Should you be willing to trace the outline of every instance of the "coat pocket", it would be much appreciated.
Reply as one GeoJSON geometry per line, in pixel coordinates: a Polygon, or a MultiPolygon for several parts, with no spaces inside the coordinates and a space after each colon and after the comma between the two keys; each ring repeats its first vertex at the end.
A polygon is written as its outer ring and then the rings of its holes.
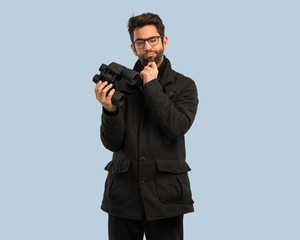
{"type": "Polygon", "coordinates": [[[165,203],[187,203],[191,204],[193,203],[191,190],[188,175],[188,171],[192,170],[184,160],[174,160],[156,159],[157,168],[156,175],[156,185],[158,194],[161,201],[165,203]]]}
{"type": "Polygon", "coordinates": [[[106,180],[104,194],[104,200],[106,199],[109,204],[114,205],[121,205],[125,203],[128,199],[130,195],[130,193],[132,182],[132,172],[130,168],[130,160],[126,159],[119,159],[117,160],[113,160],[106,165],[105,170],[106,170],[108,171],[108,175],[106,180]]]}

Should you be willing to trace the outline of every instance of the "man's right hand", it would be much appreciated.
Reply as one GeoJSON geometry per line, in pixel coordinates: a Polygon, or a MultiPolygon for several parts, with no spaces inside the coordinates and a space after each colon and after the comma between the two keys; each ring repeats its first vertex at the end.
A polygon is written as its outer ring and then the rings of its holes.
{"type": "Polygon", "coordinates": [[[95,94],[97,99],[102,105],[105,109],[112,112],[116,111],[117,108],[116,105],[112,104],[111,99],[115,91],[115,89],[112,89],[107,95],[107,92],[114,86],[111,84],[107,85],[108,83],[106,80],[105,82],[99,81],[96,85],[95,90],[95,94]]]}

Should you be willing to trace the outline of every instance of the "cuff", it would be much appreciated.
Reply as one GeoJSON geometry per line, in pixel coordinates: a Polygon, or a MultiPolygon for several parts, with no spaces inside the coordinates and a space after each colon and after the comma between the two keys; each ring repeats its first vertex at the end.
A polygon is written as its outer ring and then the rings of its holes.
{"type": "Polygon", "coordinates": [[[114,117],[118,115],[119,111],[119,110],[118,106],[117,109],[113,112],[107,110],[103,107],[102,106],[103,113],[110,117],[114,117]]]}
{"type": "Polygon", "coordinates": [[[156,92],[162,90],[162,87],[160,83],[158,78],[156,78],[149,82],[140,86],[140,89],[143,95],[146,95],[150,93],[148,92],[156,92]]]}

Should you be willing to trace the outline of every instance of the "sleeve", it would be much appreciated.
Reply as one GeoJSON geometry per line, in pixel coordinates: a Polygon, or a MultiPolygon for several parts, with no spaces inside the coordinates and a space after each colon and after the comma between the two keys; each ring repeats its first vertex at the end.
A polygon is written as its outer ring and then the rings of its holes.
{"type": "Polygon", "coordinates": [[[147,104],[153,117],[163,133],[169,138],[176,139],[183,136],[188,130],[191,126],[195,117],[197,109],[198,101],[197,89],[195,84],[193,80],[189,79],[184,83],[186,83],[182,90],[178,94],[174,102],[170,100],[168,96],[164,91],[157,78],[140,87],[143,93],[147,104]]]}
{"type": "Polygon", "coordinates": [[[100,133],[100,137],[104,147],[114,152],[118,151],[122,146],[125,133],[125,102],[120,109],[119,107],[115,112],[110,112],[106,110],[103,108],[101,119],[100,133]]]}

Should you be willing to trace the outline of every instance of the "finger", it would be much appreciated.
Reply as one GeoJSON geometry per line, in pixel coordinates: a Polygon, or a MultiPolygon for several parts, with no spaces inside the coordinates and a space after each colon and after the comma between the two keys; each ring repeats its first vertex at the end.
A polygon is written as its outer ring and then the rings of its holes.
{"type": "Polygon", "coordinates": [[[157,68],[157,66],[155,62],[154,61],[152,62],[148,62],[147,67],[149,67],[153,69],[153,68],[157,68]]]}
{"type": "Polygon", "coordinates": [[[102,91],[108,83],[106,80],[105,82],[103,82],[100,84],[99,85],[97,88],[97,90],[100,94],[102,91]]]}
{"type": "Polygon", "coordinates": [[[102,83],[95,89],[96,97],[100,102],[103,102],[104,101],[106,96],[104,92],[103,94],[103,89],[105,88],[108,83],[107,81],[106,81],[102,83]]]}
{"type": "Polygon", "coordinates": [[[146,71],[144,70],[148,71],[154,69],[148,66],[145,66],[143,71],[146,71]]]}
{"type": "Polygon", "coordinates": [[[112,84],[108,84],[110,85],[107,85],[102,89],[101,94],[104,94],[106,97],[106,93],[114,86],[112,84]]]}
{"type": "Polygon", "coordinates": [[[99,87],[102,83],[101,79],[96,85],[96,87],[99,87]]]}
{"type": "Polygon", "coordinates": [[[103,83],[99,85],[99,89],[103,90],[106,86],[107,84],[108,86],[108,82],[106,81],[104,82],[103,83]]]}
{"type": "Polygon", "coordinates": [[[100,81],[96,84],[95,89],[95,94],[97,90],[98,89],[102,82],[103,81],[100,81]]]}
{"type": "Polygon", "coordinates": [[[111,100],[112,97],[115,92],[115,89],[112,89],[108,94],[107,96],[108,100],[111,100]]]}

